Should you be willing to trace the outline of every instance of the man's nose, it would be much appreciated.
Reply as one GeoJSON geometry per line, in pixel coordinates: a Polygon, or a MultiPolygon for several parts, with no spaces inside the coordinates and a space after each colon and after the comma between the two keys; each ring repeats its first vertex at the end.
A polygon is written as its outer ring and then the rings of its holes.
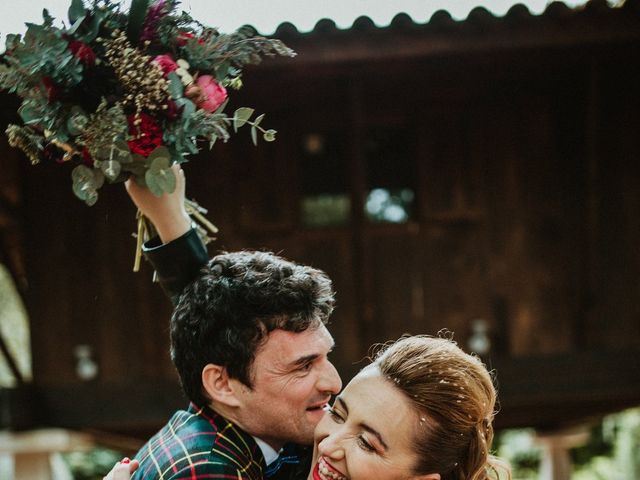
{"type": "Polygon", "coordinates": [[[328,393],[334,395],[340,393],[342,386],[342,381],[335,367],[329,360],[325,360],[322,371],[317,382],[317,387],[319,391],[328,393]]]}

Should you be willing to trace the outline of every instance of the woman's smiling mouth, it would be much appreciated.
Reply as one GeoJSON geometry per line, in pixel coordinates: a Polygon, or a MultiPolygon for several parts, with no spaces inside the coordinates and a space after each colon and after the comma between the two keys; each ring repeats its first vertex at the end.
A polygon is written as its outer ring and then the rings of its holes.
{"type": "Polygon", "coordinates": [[[338,471],[327,462],[324,457],[320,457],[313,472],[313,476],[314,480],[347,480],[347,477],[338,471]]]}

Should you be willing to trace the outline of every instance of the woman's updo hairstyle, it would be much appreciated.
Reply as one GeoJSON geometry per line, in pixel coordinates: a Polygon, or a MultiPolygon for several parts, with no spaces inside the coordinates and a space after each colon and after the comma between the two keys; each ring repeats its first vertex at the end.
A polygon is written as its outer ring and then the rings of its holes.
{"type": "Polygon", "coordinates": [[[416,475],[439,473],[442,480],[486,480],[499,477],[499,471],[503,471],[510,478],[509,468],[498,459],[489,455],[493,436],[493,422],[496,399],[496,392],[490,374],[480,359],[462,351],[451,339],[423,336],[412,336],[403,338],[381,350],[374,359],[372,367],[377,367],[382,374],[406,395],[417,414],[415,445],[418,461],[414,469],[416,475]]]}

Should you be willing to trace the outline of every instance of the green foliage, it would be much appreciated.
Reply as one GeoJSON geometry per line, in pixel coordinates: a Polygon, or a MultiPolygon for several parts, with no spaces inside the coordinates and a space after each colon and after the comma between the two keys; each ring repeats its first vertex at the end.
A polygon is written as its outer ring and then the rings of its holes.
{"type": "Polygon", "coordinates": [[[246,107],[242,107],[237,109],[234,113],[233,122],[234,131],[236,131],[245,124],[254,113],[254,109],[246,107]]]}
{"type": "Polygon", "coordinates": [[[97,190],[104,184],[104,176],[101,170],[92,169],[84,165],[77,165],[72,172],[72,188],[75,195],[80,199],[84,201],[87,205],[91,206],[95,204],[98,198],[97,190]]]}
{"type": "Polygon", "coordinates": [[[154,195],[159,197],[164,193],[171,193],[175,190],[176,184],[176,178],[171,166],[172,161],[170,151],[165,147],[158,147],[151,153],[147,159],[148,168],[145,174],[145,181],[148,188],[154,195]]]}
{"type": "MultiPolygon", "coordinates": [[[[574,469],[571,480],[623,480],[640,479],[640,407],[605,417],[602,422],[593,427],[588,441],[585,445],[570,451],[574,469]]],[[[507,460],[511,465],[514,480],[537,480],[541,453],[540,449],[535,443],[535,434],[533,430],[524,429],[503,431],[498,434],[495,442],[497,455],[507,460]]]]}
{"type": "Polygon", "coordinates": [[[15,92],[22,95],[30,88],[38,86],[43,77],[50,77],[56,84],[70,87],[78,84],[82,79],[83,68],[79,61],[68,48],[68,41],[63,38],[63,31],[52,26],[52,18],[45,9],[43,25],[28,23],[28,28],[23,41],[20,41],[20,36],[15,36],[7,46],[10,50],[10,55],[5,55],[4,59],[9,67],[15,70],[16,75],[3,79],[0,86],[12,93],[15,92]]]}
{"type": "Polygon", "coordinates": [[[98,447],[87,451],[66,453],[63,457],[71,470],[74,480],[102,480],[105,475],[112,469],[114,465],[124,457],[125,453],[98,447]]]}
{"type": "Polygon", "coordinates": [[[575,480],[624,480],[640,478],[640,407],[606,417],[601,424],[593,429],[589,442],[585,446],[572,450],[572,457],[576,465],[576,470],[574,476],[575,480]]]}
{"type": "Polygon", "coordinates": [[[176,13],[178,0],[167,0],[160,3],[149,0],[133,0],[129,13],[121,12],[120,4],[112,0],[70,0],[68,27],[57,28],[46,9],[41,24],[30,23],[24,36],[6,35],[7,51],[0,63],[0,88],[21,97],[22,103],[18,111],[25,126],[12,125],[7,131],[12,145],[22,149],[34,164],[42,158],[53,159],[74,165],[72,174],[74,194],[91,206],[98,199],[97,191],[105,182],[119,182],[134,174],[137,182],[148,187],[157,195],[175,189],[175,178],[170,168],[173,163],[185,161],[186,156],[197,153],[205,141],[211,148],[218,139],[228,141],[231,124],[235,131],[244,125],[251,125],[251,138],[256,144],[259,132],[265,141],[274,141],[276,132],[272,129],[266,130],[261,126],[264,114],[251,121],[254,111],[247,107],[239,108],[231,119],[223,113],[226,101],[214,112],[208,111],[213,99],[208,97],[213,90],[225,98],[227,93],[222,87],[241,88],[241,67],[260,61],[261,56],[294,55],[282,42],[261,37],[249,26],[228,35],[203,25],[184,12],[176,13]],[[214,82],[194,86],[193,81],[206,75],[216,78],[221,87],[214,82]],[[175,63],[181,66],[176,72],[166,73],[175,68],[175,63]]]}

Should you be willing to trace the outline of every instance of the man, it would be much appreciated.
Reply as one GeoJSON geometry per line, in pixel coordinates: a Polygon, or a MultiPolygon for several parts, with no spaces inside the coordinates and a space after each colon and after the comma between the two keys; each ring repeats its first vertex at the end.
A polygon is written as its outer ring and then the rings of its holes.
{"type": "Polygon", "coordinates": [[[126,188],[134,202],[156,226],[160,239],[146,245],[146,255],[154,265],[164,288],[177,303],[171,321],[171,356],[180,376],[182,387],[192,403],[187,410],[178,412],[136,455],[140,465],[133,479],[232,479],[293,478],[299,471],[306,475],[306,465],[296,465],[291,444],[311,445],[315,428],[331,396],[342,388],[339,376],[327,357],[333,346],[333,340],[325,326],[333,307],[334,300],[330,279],[321,271],[294,263],[266,252],[238,252],[221,254],[206,263],[206,251],[197,237],[184,208],[184,177],[181,169],[175,168],[178,184],[175,193],[158,198],[129,181],[126,188]]]}

